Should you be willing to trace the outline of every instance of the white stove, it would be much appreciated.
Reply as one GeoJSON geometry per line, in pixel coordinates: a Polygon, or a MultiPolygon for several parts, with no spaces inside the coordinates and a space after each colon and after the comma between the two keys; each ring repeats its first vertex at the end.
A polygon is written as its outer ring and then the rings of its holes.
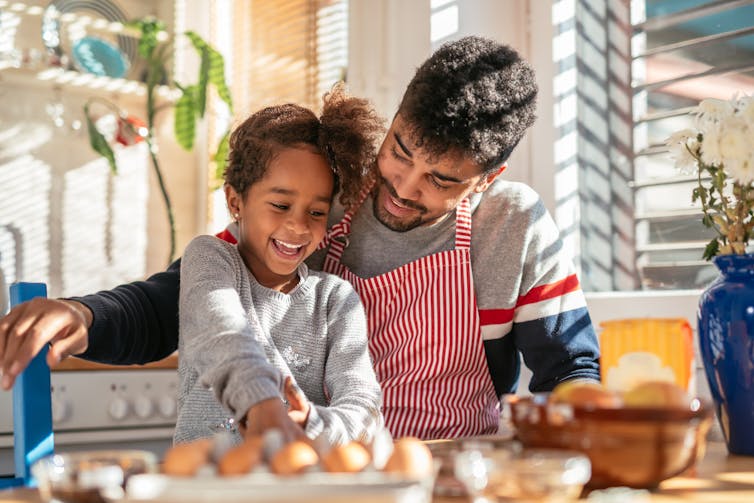
{"type": "MultiPolygon", "coordinates": [[[[121,370],[77,370],[55,371],[51,373],[51,397],[55,452],[91,449],[120,448],[134,448],[151,450],[161,457],[165,449],[171,445],[176,416],[178,380],[176,369],[125,368],[121,370]]],[[[13,430],[12,393],[0,391],[0,476],[14,473],[13,458],[13,430]]]]}

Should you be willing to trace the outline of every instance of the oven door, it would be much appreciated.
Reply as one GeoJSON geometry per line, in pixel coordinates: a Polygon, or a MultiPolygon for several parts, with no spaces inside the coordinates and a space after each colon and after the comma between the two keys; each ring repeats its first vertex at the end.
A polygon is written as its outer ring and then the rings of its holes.
{"type": "MultiPolygon", "coordinates": [[[[167,448],[171,445],[176,416],[178,380],[176,367],[177,361],[176,357],[154,365],[121,367],[97,365],[75,359],[66,360],[63,365],[51,373],[51,394],[55,452],[65,452],[95,449],[145,449],[153,452],[161,458],[167,448]]],[[[10,476],[14,475],[12,392],[0,391],[0,476],[10,476]]]]}

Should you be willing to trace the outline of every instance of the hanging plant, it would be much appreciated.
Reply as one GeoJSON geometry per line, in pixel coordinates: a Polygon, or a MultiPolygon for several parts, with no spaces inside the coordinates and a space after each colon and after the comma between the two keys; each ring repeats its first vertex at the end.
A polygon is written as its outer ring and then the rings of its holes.
{"type": "MultiPolygon", "coordinates": [[[[165,24],[154,18],[143,18],[126,24],[139,37],[138,54],[145,62],[146,110],[146,124],[143,125],[110,102],[105,103],[109,110],[115,114],[118,124],[117,128],[121,138],[131,137],[131,140],[117,141],[128,144],[141,138],[147,144],[152,164],[165,205],[170,227],[170,250],[168,264],[175,260],[176,240],[175,220],[172,206],[158,159],[155,132],[155,115],[169,104],[157,105],[157,91],[159,86],[165,83],[180,90],[180,95],[174,104],[174,127],[177,143],[188,152],[194,148],[196,122],[205,116],[208,87],[212,85],[222,101],[226,103],[232,115],[232,99],[225,78],[224,58],[219,52],[193,31],[184,33],[200,56],[199,72],[196,83],[188,85],[169,80],[168,66],[173,55],[173,43],[171,39],[161,40],[165,32],[165,24]]],[[[91,99],[85,104],[84,109],[91,148],[107,160],[113,173],[118,173],[115,157],[110,141],[98,127],[90,105],[103,99],[91,99]]],[[[221,178],[228,152],[229,130],[222,137],[213,159],[216,166],[215,179],[221,178]]]]}

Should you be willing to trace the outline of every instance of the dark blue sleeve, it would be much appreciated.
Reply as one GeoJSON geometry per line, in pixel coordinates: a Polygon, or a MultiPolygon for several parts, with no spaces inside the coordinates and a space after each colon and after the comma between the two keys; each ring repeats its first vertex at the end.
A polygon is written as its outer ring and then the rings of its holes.
{"type": "Polygon", "coordinates": [[[598,341],[586,307],[561,312],[556,315],[513,324],[512,332],[505,337],[513,336],[514,344],[523,355],[525,365],[531,369],[533,374],[529,387],[532,392],[550,391],[561,381],[576,378],[600,379],[598,341]]]}
{"type": "Polygon", "coordinates": [[[178,315],[180,264],[180,259],[169,266],[167,270],[153,275],[145,280],[122,285],[112,289],[73,299],[86,305],[93,312],[93,321],[89,331],[88,348],[80,357],[97,362],[115,364],[139,364],[162,359],[176,350],[178,345],[178,315]]]}

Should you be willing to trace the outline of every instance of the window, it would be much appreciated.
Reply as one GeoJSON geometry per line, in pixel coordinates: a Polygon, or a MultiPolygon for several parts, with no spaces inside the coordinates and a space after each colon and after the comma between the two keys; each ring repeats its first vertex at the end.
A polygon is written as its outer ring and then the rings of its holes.
{"type": "Polygon", "coordinates": [[[714,267],[701,259],[704,246],[714,235],[701,225],[701,212],[698,205],[692,205],[690,196],[695,183],[694,177],[681,175],[674,168],[663,145],[664,140],[670,133],[691,126],[691,117],[687,112],[705,97],[729,99],[736,93],[754,94],[754,1],[666,0],[634,0],[631,5],[633,38],[632,51],[634,142],[634,180],[637,266],[643,288],[701,288],[718,275],[714,267]]]}
{"type": "Polygon", "coordinates": [[[238,99],[237,115],[243,117],[267,105],[285,102],[293,102],[319,110],[321,103],[321,96],[337,81],[344,78],[347,61],[347,10],[348,4],[346,0],[289,0],[281,2],[264,0],[252,0],[247,2],[237,2],[235,38],[235,53],[243,56],[234,58],[234,96],[238,99]]]}
{"type": "MultiPolygon", "coordinates": [[[[348,0],[292,0],[280,1],[258,0],[235,0],[233,9],[225,14],[231,18],[231,53],[235,56],[227,60],[233,64],[227,69],[234,99],[235,117],[228,119],[237,124],[250,114],[268,105],[290,102],[311,108],[317,112],[321,107],[321,97],[336,82],[345,78],[348,55],[348,0]]],[[[216,232],[226,227],[228,216],[224,195],[220,189],[211,194],[210,211],[210,232],[216,232]]]]}

